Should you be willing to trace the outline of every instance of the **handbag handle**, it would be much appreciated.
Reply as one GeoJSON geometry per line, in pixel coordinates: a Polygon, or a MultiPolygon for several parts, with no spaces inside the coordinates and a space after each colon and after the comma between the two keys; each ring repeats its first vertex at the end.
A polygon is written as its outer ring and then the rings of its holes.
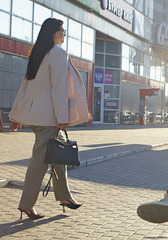
{"type": "MultiPolygon", "coordinates": [[[[69,141],[69,139],[68,134],[66,130],[64,130],[65,136],[66,136],[66,140],[69,141]]],[[[61,130],[60,126],[57,130],[56,134],[56,138],[58,138],[59,131],[61,130]]],[[[63,130],[62,129],[62,131],[63,131],[63,130]]]]}

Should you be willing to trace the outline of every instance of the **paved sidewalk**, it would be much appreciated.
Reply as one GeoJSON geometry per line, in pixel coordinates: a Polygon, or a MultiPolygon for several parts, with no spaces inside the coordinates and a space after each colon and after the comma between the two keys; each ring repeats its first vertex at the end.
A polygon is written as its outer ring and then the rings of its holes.
{"type": "MultiPolygon", "coordinates": [[[[139,219],[136,213],[137,206],[141,203],[156,200],[162,198],[163,191],[168,185],[168,166],[167,162],[168,150],[168,145],[159,148],[155,148],[150,151],[146,151],[135,154],[125,156],[82,168],[73,169],[68,171],[70,187],[74,196],[78,201],[83,203],[82,207],[75,211],[68,209],[64,215],[60,206],[55,201],[52,190],[47,197],[43,199],[41,191],[36,207],[37,211],[45,214],[45,218],[41,220],[32,222],[25,215],[23,221],[18,221],[19,215],[17,207],[22,188],[11,186],[0,189],[0,238],[7,240],[27,239],[25,240],[72,239],[124,240],[149,239],[168,239],[168,223],[162,224],[152,224],[139,219]]],[[[85,162],[87,160],[89,166],[89,160],[96,159],[109,155],[126,152],[133,153],[132,150],[145,148],[162,143],[167,143],[168,133],[167,126],[157,126],[153,127],[141,126],[97,126],[74,128],[69,130],[69,137],[78,141],[81,154],[81,161],[85,162]]],[[[8,131],[0,134],[1,157],[0,160],[0,179],[6,178],[17,182],[23,183],[25,173],[30,156],[34,138],[33,134],[29,131],[23,131],[15,133],[8,131]]],[[[46,183],[49,175],[47,173],[43,184],[43,188],[46,183]]]]}

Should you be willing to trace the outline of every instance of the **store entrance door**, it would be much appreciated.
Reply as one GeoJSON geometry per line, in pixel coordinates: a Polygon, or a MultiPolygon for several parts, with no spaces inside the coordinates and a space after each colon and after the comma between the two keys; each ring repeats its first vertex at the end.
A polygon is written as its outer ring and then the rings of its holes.
{"type": "Polygon", "coordinates": [[[94,89],[94,109],[93,120],[96,124],[96,122],[98,123],[102,123],[102,100],[103,88],[102,90],[103,86],[101,85],[99,86],[95,86],[94,89]]]}

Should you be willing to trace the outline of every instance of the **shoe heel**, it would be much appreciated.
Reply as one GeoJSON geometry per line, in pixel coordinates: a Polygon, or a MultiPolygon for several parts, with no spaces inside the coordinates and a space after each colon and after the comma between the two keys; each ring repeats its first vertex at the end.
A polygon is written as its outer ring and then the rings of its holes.
{"type": "Polygon", "coordinates": [[[20,212],[20,221],[22,219],[22,215],[23,211],[22,213],[21,209],[18,208],[18,209],[20,212]]]}

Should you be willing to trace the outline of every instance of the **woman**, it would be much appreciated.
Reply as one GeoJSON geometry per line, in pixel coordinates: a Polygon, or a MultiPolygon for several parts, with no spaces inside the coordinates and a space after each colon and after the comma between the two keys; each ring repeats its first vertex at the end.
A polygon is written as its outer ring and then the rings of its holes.
{"type": "MultiPolygon", "coordinates": [[[[34,209],[43,179],[48,167],[44,162],[45,155],[46,151],[47,143],[50,138],[54,138],[58,127],[64,131],[68,126],[72,126],[84,122],[88,121],[88,113],[84,85],[79,73],[72,63],[69,55],[62,48],[58,46],[64,42],[65,32],[63,28],[63,21],[52,18],[48,18],[43,23],[36,42],[30,55],[26,74],[15,100],[13,107],[9,115],[12,122],[12,129],[16,132],[18,125],[23,124],[30,126],[35,135],[35,142],[31,159],[27,171],[22,195],[18,209],[20,210],[22,219],[22,212],[26,213],[30,219],[38,219],[45,216],[36,213],[34,209]]],[[[60,201],[62,206],[66,206],[72,209],[75,209],[81,206],[73,199],[69,190],[67,182],[67,171],[65,166],[61,165],[55,167],[59,180],[53,179],[53,185],[55,197],[57,201],[60,201]]]]}

